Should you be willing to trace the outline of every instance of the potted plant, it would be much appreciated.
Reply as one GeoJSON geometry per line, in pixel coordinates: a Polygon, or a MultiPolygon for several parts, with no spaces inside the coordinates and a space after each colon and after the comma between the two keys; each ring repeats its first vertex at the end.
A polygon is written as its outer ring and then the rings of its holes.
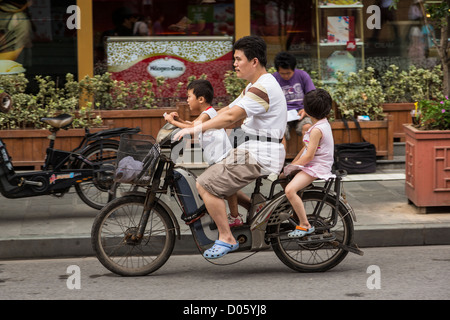
{"type": "MultiPolygon", "coordinates": [[[[385,157],[392,160],[393,154],[392,119],[383,113],[382,105],[385,96],[380,82],[375,77],[375,69],[370,68],[346,75],[338,70],[337,75],[337,82],[332,86],[324,86],[323,82],[318,79],[316,72],[312,71],[311,76],[316,87],[322,87],[329,91],[337,107],[333,111],[330,119],[333,131],[333,135],[336,143],[356,142],[360,139],[358,130],[354,123],[349,122],[350,138],[342,120],[340,120],[342,116],[351,116],[365,115],[370,117],[371,121],[365,121],[360,123],[365,139],[376,145],[377,151],[377,156],[385,157]]],[[[234,71],[228,71],[224,80],[226,89],[232,99],[238,96],[246,86],[245,81],[236,77],[234,71]]],[[[295,157],[301,148],[302,142],[301,138],[296,134],[291,134],[291,138],[287,144],[286,157],[291,158],[295,157]]],[[[269,68],[268,72],[273,73],[276,68],[269,68]]]]}
{"type": "Polygon", "coordinates": [[[415,110],[414,102],[427,99],[441,99],[442,95],[442,82],[443,72],[441,66],[438,65],[431,69],[418,68],[412,65],[406,70],[400,71],[399,67],[395,65],[390,65],[381,78],[382,82],[383,90],[385,94],[385,102],[382,106],[385,113],[393,116],[393,124],[394,138],[398,141],[404,142],[405,138],[405,134],[403,128],[403,124],[411,122],[410,113],[415,110]]]}
{"type": "Polygon", "coordinates": [[[433,100],[423,100],[416,103],[415,116],[416,125],[410,124],[404,126],[406,137],[406,166],[405,189],[407,198],[419,208],[425,214],[430,207],[450,206],[450,173],[448,169],[450,160],[450,101],[447,96],[443,100],[439,101],[433,100]]]}
{"type": "Polygon", "coordinates": [[[362,130],[363,138],[367,141],[375,145],[377,152],[377,156],[384,157],[387,159],[393,159],[393,136],[392,117],[384,114],[382,106],[385,100],[385,95],[381,83],[375,78],[375,70],[371,67],[356,72],[352,72],[346,75],[342,72],[338,71],[336,75],[337,82],[332,86],[326,88],[330,93],[336,105],[331,124],[335,143],[361,142],[361,138],[358,130],[356,126],[352,121],[348,122],[350,135],[341,119],[343,117],[348,118],[351,116],[355,118],[359,116],[365,116],[371,121],[360,121],[359,123],[362,130]]]}
{"type": "Polygon", "coordinates": [[[38,93],[26,93],[28,81],[22,73],[15,75],[0,75],[0,87],[12,97],[13,106],[7,114],[0,114],[0,134],[3,141],[7,145],[15,166],[33,166],[37,169],[43,164],[45,156],[45,150],[48,145],[47,139],[49,132],[46,125],[39,120],[43,117],[51,117],[63,113],[71,114],[74,118],[71,131],[60,130],[55,147],[68,150],[76,148],[86,132],[82,128],[88,127],[94,129],[102,124],[101,118],[95,115],[91,104],[78,108],[78,84],[70,73],[66,77],[66,85],[62,88],[58,88],[55,82],[49,77],[37,76],[36,80],[38,87],[38,93]]]}
{"type": "MultiPolygon", "coordinates": [[[[140,127],[142,134],[156,135],[165,122],[163,116],[165,112],[177,111],[183,117],[187,119],[192,116],[184,98],[185,92],[185,84],[180,83],[174,89],[171,97],[165,97],[160,93],[166,85],[164,78],[158,78],[155,86],[149,80],[137,83],[128,83],[113,80],[110,74],[106,73],[76,81],[72,74],[67,74],[64,86],[60,87],[51,77],[39,76],[35,78],[38,88],[37,93],[26,93],[28,81],[23,74],[0,76],[0,86],[11,95],[14,103],[11,111],[7,114],[0,114],[0,127],[2,140],[8,145],[15,166],[33,166],[37,168],[43,163],[48,133],[46,126],[39,120],[43,117],[49,117],[64,113],[71,114],[74,118],[71,131],[60,130],[55,148],[74,149],[85,134],[83,128],[88,127],[95,131],[97,126],[118,127],[140,127]]],[[[192,81],[196,77],[191,77],[187,80],[192,81]]]]}
{"type": "MultiPolygon", "coordinates": [[[[162,93],[168,88],[167,83],[163,77],[157,77],[154,84],[151,80],[147,80],[136,82],[129,82],[114,80],[109,72],[101,75],[96,75],[92,78],[87,76],[80,81],[81,96],[85,99],[80,103],[92,102],[95,107],[95,113],[99,115],[103,120],[104,124],[110,127],[140,127],[142,133],[156,136],[159,130],[164,124],[163,113],[168,112],[177,111],[184,119],[189,119],[195,115],[190,115],[189,108],[186,102],[186,88],[189,83],[197,77],[194,76],[188,77],[188,83],[179,82],[174,89],[172,87],[171,96],[162,93]]],[[[199,78],[206,78],[205,74],[199,78]]]]}
{"type": "Polygon", "coordinates": [[[80,111],[79,106],[79,91],[78,83],[70,73],[66,75],[66,82],[64,88],[58,88],[55,81],[49,77],[36,76],[36,80],[38,87],[37,93],[26,93],[28,81],[23,74],[5,75],[0,76],[0,87],[12,97],[13,105],[12,109],[6,114],[2,114],[0,118],[0,129],[46,129],[45,125],[39,120],[43,117],[51,117],[63,113],[71,114],[75,119],[72,125],[75,128],[93,127],[101,125],[101,118],[94,116],[92,105],[86,105],[80,111]]]}

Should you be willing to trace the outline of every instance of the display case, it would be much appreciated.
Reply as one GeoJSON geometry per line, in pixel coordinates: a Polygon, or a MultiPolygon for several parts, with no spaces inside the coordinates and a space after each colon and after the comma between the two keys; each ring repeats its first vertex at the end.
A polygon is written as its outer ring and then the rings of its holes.
{"type": "Polygon", "coordinates": [[[336,72],[340,70],[346,73],[355,72],[364,67],[365,62],[364,49],[364,32],[363,5],[359,1],[345,0],[326,1],[322,0],[315,0],[316,40],[319,77],[326,83],[332,83],[336,81],[336,72]]]}

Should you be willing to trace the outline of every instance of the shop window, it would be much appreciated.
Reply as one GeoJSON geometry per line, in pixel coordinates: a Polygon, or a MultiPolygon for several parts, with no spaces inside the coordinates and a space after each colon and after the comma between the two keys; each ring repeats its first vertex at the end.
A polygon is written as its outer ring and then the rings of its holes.
{"type": "Polygon", "coordinates": [[[76,4],[76,0],[2,0],[0,4],[0,74],[15,74],[23,72],[30,82],[29,91],[36,91],[36,86],[34,79],[36,75],[50,76],[57,81],[63,82],[67,73],[77,74],[76,29],[72,30],[66,27],[66,22],[69,16],[66,12],[68,7],[76,4]]]}
{"type": "MultiPolygon", "coordinates": [[[[399,0],[396,9],[389,8],[393,0],[307,0],[303,1],[289,0],[272,1],[256,0],[251,0],[251,32],[264,38],[268,46],[268,59],[269,65],[273,65],[273,60],[276,54],[281,51],[288,51],[297,57],[297,67],[309,72],[318,70],[319,63],[326,66],[328,58],[332,58],[333,52],[329,52],[328,56],[321,54],[318,62],[318,46],[324,47],[321,39],[317,42],[318,33],[317,24],[327,33],[327,17],[331,15],[332,9],[328,9],[328,14],[316,14],[316,5],[320,6],[333,5],[340,7],[335,16],[354,16],[355,25],[364,27],[362,31],[358,29],[355,34],[364,47],[364,58],[359,57],[358,68],[371,66],[377,71],[377,75],[382,75],[392,64],[396,65],[402,70],[406,70],[412,65],[418,67],[430,69],[439,63],[437,52],[431,40],[430,32],[434,32],[439,40],[439,30],[427,30],[424,25],[422,14],[417,7],[416,1],[408,0],[399,0]],[[379,28],[368,27],[367,21],[372,18],[373,12],[367,9],[375,4],[380,10],[380,16],[376,18],[380,24],[379,28]],[[359,15],[351,13],[352,8],[355,4],[362,7],[362,22],[359,15]]],[[[356,53],[349,50],[348,54],[352,56],[356,53]]],[[[348,50],[345,48],[336,50],[348,50]]]]}
{"type": "Polygon", "coordinates": [[[313,33],[312,27],[313,25],[313,0],[298,1],[294,0],[275,1],[251,0],[251,32],[264,38],[268,46],[268,60],[269,64],[273,65],[273,61],[276,54],[281,51],[288,51],[296,56],[298,61],[311,58],[312,49],[313,33]]]}
{"type": "Polygon", "coordinates": [[[154,36],[158,37],[177,36],[209,36],[234,35],[234,0],[116,0],[93,0],[93,21],[95,50],[94,55],[94,74],[102,74],[108,70],[105,48],[105,41],[107,37],[116,36],[124,37],[137,36],[154,36]]]}
{"type": "MultiPolygon", "coordinates": [[[[423,17],[417,1],[403,0],[399,1],[396,9],[388,7],[392,4],[392,0],[364,0],[364,9],[371,5],[377,5],[380,9],[380,28],[365,28],[366,48],[366,65],[372,66],[382,74],[391,64],[395,64],[402,69],[406,69],[413,65],[420,68],[433,68],[438,62],[437,53],[431,40],[431,36],[430,32],[438,32],[435,30],[429,30],[425,27],[423,17]]],[[[365,19],[369,19],[372,13],[367,13],[365,9],[365,19]]],[[[439,34],[435,35],[439,38],[439,34]]]]}

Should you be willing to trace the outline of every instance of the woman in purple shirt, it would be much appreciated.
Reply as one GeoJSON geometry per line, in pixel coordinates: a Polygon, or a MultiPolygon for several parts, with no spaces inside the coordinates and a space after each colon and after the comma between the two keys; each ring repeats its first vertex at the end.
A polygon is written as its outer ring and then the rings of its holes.
{"type": "Polygon", "coordinates": [[[288,118],[287,127],[285,133],[285,137],[282,143],[286,148],[286,140],[290,139],[289,131],[291,127],[295,128],[297,134],[301,136],[305,134],[311,126],[312,123],[310,118],[305,114],[304,110],[303,101],[304,95],[310,91],[315,90],[315,87],[308,73],[302,70],[296,68],[296,59],[293,55],[286,52],[279,52],[274,61],[277,72],[273,73],[273,75],[281,86],[287,101],[288,118]]]}

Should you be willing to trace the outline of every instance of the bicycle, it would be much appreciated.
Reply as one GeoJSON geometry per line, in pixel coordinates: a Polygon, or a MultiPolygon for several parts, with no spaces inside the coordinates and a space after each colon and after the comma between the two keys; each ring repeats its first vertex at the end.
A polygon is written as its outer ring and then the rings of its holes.
{"type": "MultiPolygon", "coordinates": [[[[123,153],[137,155],[137,147],[132,153],[129,149],[133,141],[139,141],[140,147],[147,141],[149,153],[142,152],[139,160],[143,161],[143,171],[136,178],[135,183],[146,188],[146,192],[133,191],[108,203],[96,217],[91,230],[91,242],[96,256],[103,266],[114,273],[124,276],[142,276],[152,273],[164,265],[172,253],[176,238],[181,239],[179,224],[174,213],[165,202],[161,200],[160,195],[168,193],[178,202],[182,212],[181,218],[188,224],[200,253],[209,248],[218,237],[217,229],[198,194],[195,185],[195,175],[187,169],[175,166],[175,162],[163,152],[164,146],[170,145],[171,150],[176,144],[170,143],[170,137],[178,130],[168,133],[169,139],[139,135],[122,137],[119,153],[123,146],[129,148],[123,153]],[[145,182],[140,183],[142,176],[146,176],[145,182]]],[[[277,256],[285,265],[299,272],[319,272],[329,270],[337,265],[351,252],[362,255],[363,253],[353,242],[355,213],[341,195],[341,184],[346,172],[337,172],[336,177],[326,181],[322,188],[313,184],[301,191],[310,222],[316,229],[314,234],[298,239],[287,238],[287,233],[295,228],[295,214],[283,191],[275,192],[275,187],[286,180],[278,179],[272,182],[269,195],[266,197],[259,192],[263,181],[267,176],[257,178],[251,198],[253,202],[243,226],[232,228],[233,234],[239,243],[239,249],[226,255],[231,257],[234,252],[250,251],[254,253],[271,247],[277,256]]]]}
{"type": "MultiPolygon", "coordinates": [[[[54,148],[57,132],[62,129],[68,129],[73,121],[72,115],[62,114],[58,116],[42,118],[41,121],[50,126],[49,146],[46,150],[46,155],[43,170],[17,173],[4,143],[0,138],[0,192],[4,197],[13,199],[44,195],[52,195],[60,197],[67,193],[73,185],[77,194],[86,204],[95,209],[100,209],[112,198],[109,190],[113,184],[113,175],[119,142],[114,139],[125,133],[134,134],[140,132],[140,128],[116,128],[104,130],[90,134],[89,128],[85,128],[85,135],[78,147],[71,151],[58,150],[54,148]]],[[[12,104],[11,98],[5,94],[0,97],[0,111],[8,112],[12,104]]]]}

